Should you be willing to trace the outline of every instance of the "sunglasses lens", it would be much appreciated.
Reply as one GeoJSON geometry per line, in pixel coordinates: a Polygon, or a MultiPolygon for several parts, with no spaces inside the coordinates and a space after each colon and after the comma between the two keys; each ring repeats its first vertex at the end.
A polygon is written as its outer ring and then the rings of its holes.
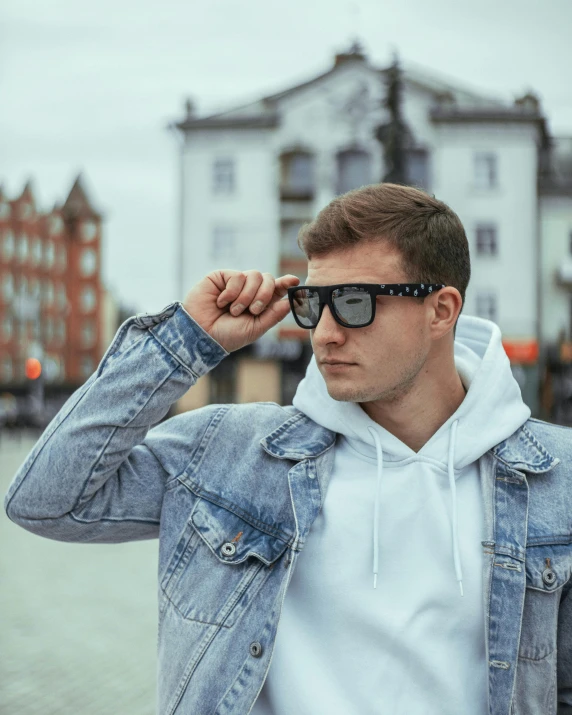
{"type": "Polygon", "coordinates": [[[366,324],[371,320],[372,314],[372,303],[371,296],[368,291],[357,286],[349,286],[334,290],[332,294],[332,301],[336,312],[341,321],[352,326],[358,326],[366,324]]]}
{"type": "Polygon", "coordinates": [[[294,313],[300,324],[306,327],[314,327],[318,324],[319,316],[319,297],[316,291],[305,289],[303,288],[295,292],[293,297],[294,313]]]}

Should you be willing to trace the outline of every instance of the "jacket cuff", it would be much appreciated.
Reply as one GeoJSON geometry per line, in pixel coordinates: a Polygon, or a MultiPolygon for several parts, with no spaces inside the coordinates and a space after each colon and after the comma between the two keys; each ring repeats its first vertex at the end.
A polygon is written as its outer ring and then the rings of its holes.
{"type": "Polygon", "coordinates": [[[131,319],[136,327],[149,330],[160,344],[178,360],[198,377],[202,376],[211,370],[229,354],[224,348],[201,327],[187,312],[179,300],[168,305],[158,313],[139,313],[131,319]]]}

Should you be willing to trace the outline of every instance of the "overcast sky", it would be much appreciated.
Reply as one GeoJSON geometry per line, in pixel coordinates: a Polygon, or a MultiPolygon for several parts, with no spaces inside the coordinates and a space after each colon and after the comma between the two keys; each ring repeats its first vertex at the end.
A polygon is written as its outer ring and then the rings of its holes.
{"type": "Polygon", "coordinates": [[[371,61],[385,66],[395,48],[406,65],[416,66],[509,101],[531,87],[539,94],[553,134],[572,135],[572,0],[480,0],[474,3],[445,0],[393,2],[378,0],[290,0],[280,3],[269,0],[136,0],[51,0],[4,0],[0,14],[0,180],[13,197],[32,176],[36,195],[43,209],[64,198],[78,172],[82,171],[95,203],[104,212],[104,280],[121,301],[137,311],[155,311],[184,296],[177,295],[175,261],[177,201],[176,141],[166,130],[167,123],[182,116],[184,98],[191,95],[202,113],[275,92],[330,68],[335,51],[345,50],[354,37],[359,36],[371,61]]]}

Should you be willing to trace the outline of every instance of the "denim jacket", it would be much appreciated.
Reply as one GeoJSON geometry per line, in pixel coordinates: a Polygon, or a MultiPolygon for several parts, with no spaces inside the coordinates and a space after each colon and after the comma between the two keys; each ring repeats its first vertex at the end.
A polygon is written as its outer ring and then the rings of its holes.
{"type": "MultiPolygon", "coordinates": [[[[13,478],[3,504],[10,519],[35,534],[60,541],[113,543],[159,537],[158,584],[158,711],[159,715],[245,715],[250,712],[268,673],[282,606],[293,570],[325,497],[333,461],[335,433],[321,427],[293,407],[268,403],[212,405],[162,421],[173,403],[228,354],[176,301],[159,313],[134,315],[122,324],[94,374],[65,402],[13,478]]],[[[485,622],[490,715],[546,715],[572,713],[572,431],[532,419],[509,438],[485,454],[480,461],[486,539],[482,543],[485,622]]],[[[309,704],[308,712],[319,713],[319,704],[309,704]]]]}

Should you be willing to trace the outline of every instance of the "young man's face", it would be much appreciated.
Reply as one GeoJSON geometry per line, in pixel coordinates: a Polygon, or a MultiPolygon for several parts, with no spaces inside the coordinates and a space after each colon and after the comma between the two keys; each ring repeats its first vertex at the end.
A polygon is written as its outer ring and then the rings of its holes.
{"type": "MultiPolygon", "coordinates": [[[[311,331],[312,346],[319,369],[325,380],[330,396],[338,401],[367,402],[375,400],[391,400],[407,392],[424,365],[432,344],[429,331],[431,304],[437,296],[427,297],[423,302],[407,297],[377,296],[376,313],[373,323],[363,328],[346,328],[336,322],[326,304],[317,327],[311,331]],[[348,364],[335,366],[329,365],[324,361],[340,361],[348,364]]],[[[399,253],[384,242],[363,245],[309,260],[307,285],[328,285],[353,282],[382,284],[411,282],[403,272],[399,253]]]]}

